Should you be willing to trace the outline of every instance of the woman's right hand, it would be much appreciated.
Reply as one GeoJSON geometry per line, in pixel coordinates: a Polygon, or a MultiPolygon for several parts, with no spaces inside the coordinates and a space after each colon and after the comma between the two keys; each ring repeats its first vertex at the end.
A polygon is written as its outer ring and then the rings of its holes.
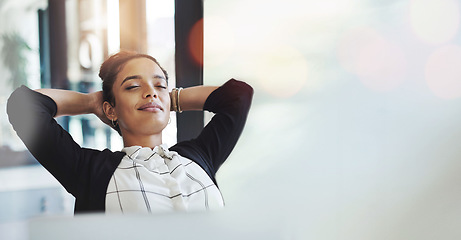
{"type": "Polygon", "coordinates": [[[91,98],[92,112],[94,114],[104,123],[110,126],[111,126],[111,122],[106,116],[103,110],[103,96],[102,91],[99,91],[97,92],[90,93],[87,95],[91,98]]]}

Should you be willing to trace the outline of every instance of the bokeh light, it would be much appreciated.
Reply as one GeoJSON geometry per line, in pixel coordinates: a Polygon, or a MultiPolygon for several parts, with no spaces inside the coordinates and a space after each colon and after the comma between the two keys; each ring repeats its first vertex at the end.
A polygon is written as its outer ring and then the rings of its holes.
{"type": "Polygon", "coordinates": [[[345,14],[350,12],[357,3],[357,0],[333,0],[329,1],[318,1],[312,2],[313,6],[305,8],[299,8],[298,11],[304,11],[304,14],[311,18],[326,18],[340,15],[345,14]]]}
{"type": "Polygon", "coordinates": [[[231,55],[234,51],[235,39],[234,32],[231,25],[229,23],[225,18],[217,16],[207,16],[204,22],[204,60],[208,66],[216,66],[221,64],[225,62],[231,55]]]}
{"type": "Polygon", "coordinates": [[[381,91],[388,91],[394,89],[402,83],[405,77],[407,64],[405,55],[398,45],[393,43],[385,38],[378,32],[372,28],[368,27],[359,27],[348,31],[342,36],[338,45],[337,53],[341,66],[347,71],[357,75],[364,85],[374,90],[381,91]]]}
{"type": "Polygon", "coordinates": [[[439,44],[448,42],[453,38],[458,30],[460,19],[460,15],[459,2],[455,0],[412,0],[410,3],[410,23],[415,34],[423,41],[430,44],[439,44]]]}
{"type": "Polygon", "coordinates": [[[309,65],[303,54],[292,46],[279,44],[280,45],[269,45],[256,51],[254,54],[255,58],[247,67],[251,68],[250,77],[256,79],[261,87],[268,93],[274,96],[282,98],[287,98],[292,96],[299,92],[305,85],[308,80],[308,69],[309,65]]]}
{"type": "Polygon", "coordinates": [[[202,67],[203,63],[203,49],[202,45],[203,37],[203,19],[200,19],[195,23],[191,29],[189,34],[188,43],[189,53],[195,63],[202,67]]]}
{"type": "Polygon", "coordinates": [[[461,47],[457,45],[448,45],[435,50],[430,56],[427,61],[425,71],[425,77],[428,85],[432,92],[437,96],[446,99],[452,99],[461,97],[461,47]]]}

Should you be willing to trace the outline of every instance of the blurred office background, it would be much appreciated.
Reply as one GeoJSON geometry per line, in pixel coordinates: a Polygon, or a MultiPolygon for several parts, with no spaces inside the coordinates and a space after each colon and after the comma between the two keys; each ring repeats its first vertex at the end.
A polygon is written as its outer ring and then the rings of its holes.
{"type": "MultiPolygon", "coordinates": [[[[218,173],[217,180],[228,206],[222,212],[198,217],[217,224],[233,224],[250,232],[266,233],[274,239],[454,239],[461,235],[461,173],[461,149],[459,145],[461,137],[461,0],[406,0],[376,1],[366,0],[284,1],[270,0],[236,1],[203,0],[203,21],[197,21],[197,26],[203,26],[203,57],[198,52],[193,64],[203,68],[203,84],[220,85],[230,78],[244,80],[255,88],[255,96],[246,127],[233,153],[218,173]]],[[[86,91],[99,90],[98,67],[104,58],[126,46],[154,55],[171,75],[171,88],[176,83],[177,59],[175,52],[175,0],[120,1],[116,0],[0,0],[0,70],[1,76],[0,107],[0,238],[28,238],[29,220],[51,216],[72,216],[73,200],[27,152],[8,122],[5,108],[7,98],[16,86],[26,83],[30,88],[52,87],[86,91]],[[136,37],[135,45],[124,37],[125,23],[134,18],[144,22],[146,32],[136,37]]],[[[122,146],[119,136],[90,115],[58,119],[82,146],[119,150],[122,146]]],[[[174,122],[167,129],[164,140],[170,145],[176,143],[179,129],[174,122]]],[[[169,219],[181,219],[181,215],[173,215],[169,219]]],[[[192,25],[190,36],[197,30],[192,25]]],[[[211,115],[205,114],[205,123],[211,115]]]]}

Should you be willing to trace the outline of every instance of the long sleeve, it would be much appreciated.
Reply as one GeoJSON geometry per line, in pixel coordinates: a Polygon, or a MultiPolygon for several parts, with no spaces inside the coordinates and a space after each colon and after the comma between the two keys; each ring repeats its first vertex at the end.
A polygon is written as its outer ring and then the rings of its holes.
{"type": "Polygon", "coordinates": [[[205,102],[204,109],[205,110],[215,113],[211,121],[206,125],[197,138],[189,141],[181,142],[170,149],[178,152],[178,153],[195,161],[209,174],[211,178],[215,181],[215,174],[230,154],[235,146],[244,128],[253,97],[253,89],[247,84],[243,82],[232,79],[211,93],[205,102]]]}
{"type": "Polygon", "coordinates": [[[57,111],[57,104],[49,97],[40,93],[33,91],[26,87],[22,86],[13,92],[8,101],[7,106],[7,111],[10,122],[20,138],[34,157],[62,184],[67,191],[76,197],[76,211],[81,210],[104,210],[104,205],[105,189],[114,170],[119,163],[112,160],[115,153],[120,160],[124,154],[119,152],[113,153],[107,149],[103,151],[81,148],[73,139],[68,132],[63,129],[56,121],[54,117],[57,111]]]}

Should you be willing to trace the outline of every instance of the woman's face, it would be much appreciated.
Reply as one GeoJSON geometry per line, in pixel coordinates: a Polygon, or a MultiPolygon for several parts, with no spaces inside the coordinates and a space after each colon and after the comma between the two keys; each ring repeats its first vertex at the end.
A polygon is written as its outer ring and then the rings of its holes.
{"type": "Polygon", "coordinates": [[[158,134],[165,128],[168,123],[170,115],[170,100],[168,88],[164,73],[156,63],[147,58],[136,58],[127,62],[117,76],[112,89],[115,99],[115,106],[113,109],[123,136],[127,133],[138,135],[147,135],[158,134]]]}

